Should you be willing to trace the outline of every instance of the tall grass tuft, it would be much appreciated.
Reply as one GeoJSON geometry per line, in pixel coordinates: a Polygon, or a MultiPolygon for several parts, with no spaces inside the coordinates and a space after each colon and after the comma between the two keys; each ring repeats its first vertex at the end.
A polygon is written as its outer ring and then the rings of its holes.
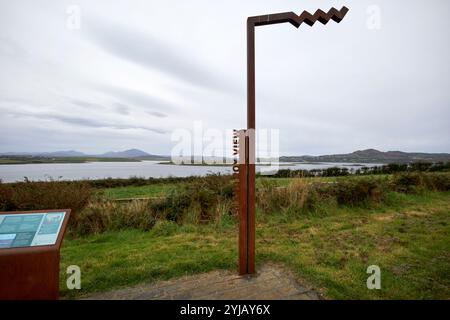
{"type": "MultiPolygon", "coordinates": [[[[234,187],[232,177],[217,174],[207,176],[202,179],[196,179],[180,188],[172,191],[164,198],[153,203],[152,208],[161,215],[165,216],[168,221],[181,222],[184,220],[187,210],[194,211],[197,217],[193,217],[193,212],[188,213],[192,216],[188,220],[192,221],[205,222],[214,221],[217,217],[217,207],[222,204],[233,199],[233,191],[234,187]]],[[[230,214],[232,213],[230,207],[230,214]]]]}
{"type": "Polygon", "coordinates": [[[152,210],[150,201],[143,201],[139,200],[123,204],[109,201],[98,201],[89,203],[86,208],[74,217],[71,222],[70,232],[74,235],[83,235],[95,233],[100,233],[109,230],[120,230],[133,228],[147,231],[151,229],[159,218],[158,213],[152,210]]]}
{"type": "Polygon", "coordinates": [[[315,206],[317,199],[316,191],[307,180],[300,178],[295,178],[288,186],[278,186],[273,180],[263,179],[260,186],[257,191],[257,206],[266,213],[273,213],[281,211],[284,212],[295,212],[300,213],[315,206]]]}

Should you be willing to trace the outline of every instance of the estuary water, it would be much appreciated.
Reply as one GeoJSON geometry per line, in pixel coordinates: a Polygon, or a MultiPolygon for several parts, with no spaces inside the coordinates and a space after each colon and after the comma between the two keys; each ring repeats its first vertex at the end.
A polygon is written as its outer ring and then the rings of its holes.
{"type": "MultiPolygon", "coordinates": [[[[117,178],[128,178],[134,176],[147,178],[152,177],[156,178],[169,177],[202,176],[213,173],[230,174],[232,171],[231,166],[206,166],[162,164],[156,161],[143,161],[141,162],[102,162],[47,164],[0,165],[0,180],[3,182],[10,182],[23,181],[26,176],[30,181],[47,180],[51,179],[58,180],[75,180],[94,179],[117,178]]],[[[332,167],[360,168],[363,164],[347,163],[281,163],[279,169],[322,169],[332,167]]],[[[257,171],[263,173],[273,173],[274,167],[266,166],[258,166],[257,171]]],[[[379,164],[364,164],[364,166],[374,166],[379,164]]]]}

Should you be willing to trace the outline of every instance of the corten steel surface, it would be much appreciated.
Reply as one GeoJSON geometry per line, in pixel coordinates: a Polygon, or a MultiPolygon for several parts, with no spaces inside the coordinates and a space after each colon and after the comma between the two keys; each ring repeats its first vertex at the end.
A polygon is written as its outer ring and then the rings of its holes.
{"type": "Polygon", "coordinates": [[[247,130],[240,130],[234,132],[233,142],[234,140],[234,155],[237,156],[239,160],[235,159],[233,167],[234,174],[238,181],[235,194],[238,205],[239,219],[239,274],[246,274],[248,269],[248,247],[249,242],[248,235],[248,207],[249,203],[248,198],[248,176],[249,150],[249,138],[247,135],[247,130]]]}
{"type": "Polygon", "coordinates": [[[63,209],[59,210],[43,210],[29,211],[7,212],[0,212],[0,214],[42,213],[61,212],[66,212],[59,234],[54,245],[50,245],[16,248],[4,248],[0,249],[0,300],[55,300],[59,298],[59,279],[60,257],[60,248],[66,229],[70,214],[71,209],[63,209]]]}
{"type": "Polygon", "coordinates": [[[255,132],[255,27],[288,22],[298,28],[303,22],[311,26],[317,21],[326,24],[331,20],[339,23],[344,17],[349,9],[344,6],[339,10],[332,8],[326,13],[319,9],[313,15],[306,11],[297,16],[294,12],[288,12],[248,17],[247,22],[247,131],[239,131],[240,135],[246,134],[245,143],[243,138],[239,138],[239,164],[235,166],[239,180],[238,185],[238,203],[240,219],[239,248],[239,274],[251,274],[255,273],[255,160],[256,158],[251,151],[255,149],[255,139],[247,136],[255,132]],[[245,152],[240,152],[243,147],[245,152]]]}

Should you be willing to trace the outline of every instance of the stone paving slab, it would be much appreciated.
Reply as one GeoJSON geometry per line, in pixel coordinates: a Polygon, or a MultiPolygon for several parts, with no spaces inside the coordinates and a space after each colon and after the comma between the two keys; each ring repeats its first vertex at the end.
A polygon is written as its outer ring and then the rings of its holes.
{"type": "Polygon", "coordinates": [[[114,300],[123,300],[127,299],[140,300],[162,300],[195,299],[220,300],[246,299],[265,300],[316,300],[321,298],[319,294],[313,290],[311,286],[299,281],[291,272],[280,265],[276,264],[266,264],[259,268],[256,276],[239,276],[234,272],[223,270],[212,271],[204,274],[183,277],[166,281],[160,281],[153,283],[135,286],[92,295],[87,299],[114,300]]]}

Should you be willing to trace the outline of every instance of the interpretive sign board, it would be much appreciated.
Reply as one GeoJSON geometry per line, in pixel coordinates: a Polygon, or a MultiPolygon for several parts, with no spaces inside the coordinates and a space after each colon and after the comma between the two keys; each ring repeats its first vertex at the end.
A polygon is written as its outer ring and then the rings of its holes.
{"type": "Polygon", "coordinates": [[[59,299],[59,274],[60,248],[70,214],[70,209],[51,210],[16,212],[0,212],[0,299],[59,299]]]}
{"type": "Polygon", "coordinates": [[[54,212],[22,214],[0,214],[0,249],[5,248],[14,248],[47,245],[53,245],[55,244],[65,216],[65,211],[60,212],[54,212]]]}

